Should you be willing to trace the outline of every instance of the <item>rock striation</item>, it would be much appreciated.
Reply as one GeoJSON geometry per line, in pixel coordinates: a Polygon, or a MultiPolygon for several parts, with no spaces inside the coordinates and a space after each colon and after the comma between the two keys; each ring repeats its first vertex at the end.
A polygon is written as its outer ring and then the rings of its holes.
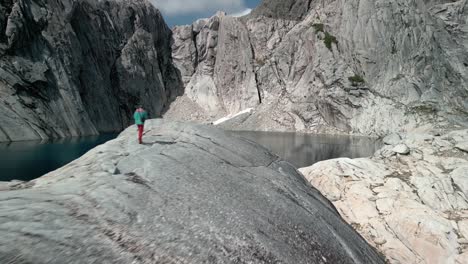
{"type": "Polygon", "coordinates": [[[310,132],[351,133],[383,136],[389,133],[437,128],[468,127],[468,1],[381,0],[373,1],[321,1],[265,0],[249,15],[238,19],[220,12],[209,19],[198,20],[191,25],[175,27],[172,48],[175,65],[180,70],[186,86],[185,94],[181,104],[197,105],[203,109],[195,118],[206,120],[216,120],[224,116],[230,116],[249,108],[256,108],[248,118],[243,117],[232,124],[231,129],[253,130],[289,130],[310,132]]]}
{"type": "MultiPolygon", "coordinates": [[[[373,245],[382,252],[390,263],[449,263],[466,264],[468,259],[468,154],[455,147],[468,141],[468,130],[453,132],[440,136],[417,134],[403,136],[400,141],[382,148],[371,158],[353,159],[339,159],[322,162],[300,170],[312,185],[330,199],[344,218],[373,245]],[[400,155],[395,146],[404,146],[409,149],[400,155]]],[[[400,135],[391,137],[396,139],[400,135]]]]}
{"type": "Polygon", "coordinates": [[[207,126],[149,120],[144,145],[138,145],[135,138],[135,127],[130,127],[116,139],[94,149],[79,159],[60,169],[31,182],[5,185],[0,189],[0,258],[3,263],[227,263],[384,263],[382,258],[348,225],[342,220],[333,205],[308,183],[293,167],[254,143],[240,138],[230,137],[223,131],[207,126]]]}
{"type": "Polygon", "coordinates": [[[146,0],[125,1],[121,0],[96,1],[92,0],[5,0],[0,3],[0,141],[11,141],[96,134],[100,132],[109,132],[120,131],[131,123],[129,119],[136,104],[143,104],[153,116],[159,115],[177,95],[181,94],[183,87],[179,74],[173,66],[170,47],[171,32],[165,23],[160,13],[146,0]]]}

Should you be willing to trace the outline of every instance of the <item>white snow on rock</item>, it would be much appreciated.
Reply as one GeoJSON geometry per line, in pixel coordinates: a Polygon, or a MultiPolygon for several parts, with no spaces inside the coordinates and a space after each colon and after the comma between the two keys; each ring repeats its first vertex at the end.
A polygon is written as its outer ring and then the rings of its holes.
{"type": "Polygon", "coordinates": [[[238,113],[231,115],[229,115],[213,122],[214,125],[219,125],[227,121],[244,114],[249,114],[253,113],[254,109],[252,108],[248,108],[238,113]]]}

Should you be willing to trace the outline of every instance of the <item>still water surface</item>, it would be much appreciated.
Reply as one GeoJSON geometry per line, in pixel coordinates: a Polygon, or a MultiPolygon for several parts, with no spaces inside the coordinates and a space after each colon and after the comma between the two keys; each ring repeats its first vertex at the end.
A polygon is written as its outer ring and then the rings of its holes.
{"type": "MultiPolygon", "coordinates": [[[[116,137],[117,133],[99,136],[64,139],[44,142],[39,141],[0,143],[0,181],[21,180],[27,181],[37,178],[66,164],[78,158],[94,147],[116,137]]],[[[380,147],[380,143],[374,139],[363,137],[336,136],[324,135],[312,135],[293,133],[261,132],[228,132],[234,135],[246,138],[262,145],[285,160],[290,162],[297,167],[309,166],[319,161],[341,157],[348,157],[353,158],[370,156],[380,147]]]]}
{"type": "Polygon", "coordinates": [[[238,131],[234,132],[230,132],[237,136],[243,137],[262,145],[283,159],[289,162],[298,168],[310,166],[320,161],[331,159],[344,157],[353,158],[368,157],[373,155],[382,145],[381,141],[374,138],[350,136],[332,135],[315,135],[295,133],[273,132],[263,132],[238,131]]]}
{"type": "Polygon", "coordinates": [[[83,155],[88,151],[96,146],[115,138],[118,134],[107,134],[103,135],[75,138],[71,138],[47,141],[32,141],[18,142],[0,143],[0,181],[20,180],[27,181],[37,178],[49,172],[59,168],[83,155]]]}

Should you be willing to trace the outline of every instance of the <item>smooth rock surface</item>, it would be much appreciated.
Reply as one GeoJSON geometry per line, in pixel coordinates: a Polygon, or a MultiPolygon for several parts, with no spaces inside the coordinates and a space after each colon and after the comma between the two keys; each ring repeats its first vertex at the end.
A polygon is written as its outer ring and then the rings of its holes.
{"type": "Polygon", "coordinates": [[[135,126],[127,129],[116,139],[95,148],[81,158],[62,168],[31,182],[18,184],[13,190],[0,191],[0,257],[3,263],[135,263],[384,263],[382,258],[347,224],[342,220],[335,208],[292,167],[260,146],[243,139],[230,137],[222,131],[209,126],[149,120],[143,145],[137,145],[135,126]]]}
{"type": "Polygon", "coordinates": [[[405,135],[401,141],[413,150],[406,156],[387,155],[389,145],[378,151],[374,157],[359,159],[339,159],[322,162],[300,170],[305,175],[309,182],[334,203],[341,215],[363,235],[367,241],[379,249],[386,257],[389,263],[423,263],[438,264],[454,263],[463,264],[468,263],[466,256],[468,252],[467,242],[468,202],[468,155],[454,147],[467,136],[468,130],[463,130],[432,138],[426,135],[405,135]]]}
{"type": "Polygon", "coordinates": [[[129,125],[136,104],[143,104],[152,116],[160,115],[172,100],[182,93],[183,85],[179,74],[173,65],[170,51],[171,33],[160,13],[146,0],[125,1],[121,0],[98,1],[92,0],[8,0],[0,2],[0,141],[11,141],[41,139],[54,137],[79,136],[108,132],[120,131],[129,125]]]}

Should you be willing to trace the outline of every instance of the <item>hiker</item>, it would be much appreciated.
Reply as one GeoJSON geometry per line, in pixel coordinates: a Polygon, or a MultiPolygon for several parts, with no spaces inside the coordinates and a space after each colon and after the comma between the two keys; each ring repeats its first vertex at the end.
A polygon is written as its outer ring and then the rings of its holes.
{"type": "Polygon", "coordinates": [[[135,123],[138,127],[138,138],[139,144],[143,144],[142,140],[144,128],[144,125],[145,121],[148,117],[148,115],[141,105],[139,105],[136,110],[134,114],[134,117],[135,123]]]}

